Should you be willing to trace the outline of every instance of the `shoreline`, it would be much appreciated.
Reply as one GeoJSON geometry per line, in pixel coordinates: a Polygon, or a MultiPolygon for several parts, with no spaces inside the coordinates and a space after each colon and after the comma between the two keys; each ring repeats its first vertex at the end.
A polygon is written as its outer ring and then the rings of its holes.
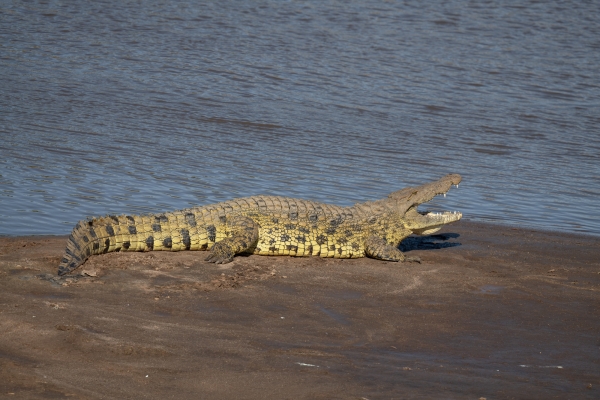
{"type": "Polygon", "coordinates": [[[204,252],[111,253],[90,258],[74,275],[57,278],[56,271],[67,236],[0,237],[0,395],[90,398],[144,397],[213,398],[467,398],[597,398],[600,387],[598,352],[600,273],[600,237],[586,234],[544,231],[462,220],[429,237],[411,238],[403,243],[402,250],[422,258],[422,263],[392,263],[365,258],[348,260],[301,257],[240,256],[232,263],[219,266],[202,261],[204,252]]]}
{"type": "MultiPolygon", "coordinates": [[[[600,238],[600,233],[588,232],[566,231],[552,230],[551,228],[537,227],[526,227],[516,224],[501,222],[492,222],[481,219],[476,219],[462,218],[460,223],[464,224],[481,226],[490,228],[497,227],[501,229],[510,229],[534,232],[541,234],[557,234],[569,236],[580,236],[596,238],[600,238]]],[[[70,232],[69,233],[59,234],[36,234],[20,235],[4,234],[0,233],[0,239],[11,239],[20,238],[24,239],[33,238],[42,238],[63,237],[65,238],[69,236],[70,232]]]]}

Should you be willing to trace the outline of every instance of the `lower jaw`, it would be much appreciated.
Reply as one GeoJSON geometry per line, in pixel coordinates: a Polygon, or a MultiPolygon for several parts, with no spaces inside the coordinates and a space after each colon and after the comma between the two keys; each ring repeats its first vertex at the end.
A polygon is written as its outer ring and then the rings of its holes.
{"type": "Polygon", "coordinates": [[[419,230],[413,230],[413,234],[420,235],[429,235],[438,231],[441,229],[441,226],[437,227],[431,228],[427,228],[419,230]]]}

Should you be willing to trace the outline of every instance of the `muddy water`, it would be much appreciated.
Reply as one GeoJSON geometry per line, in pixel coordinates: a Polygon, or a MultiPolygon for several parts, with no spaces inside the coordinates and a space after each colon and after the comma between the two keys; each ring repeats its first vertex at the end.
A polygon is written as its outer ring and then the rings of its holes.
{"type": "Polygon", "coordinates": [[[163,2],[0,2],[0,235],[67,234],[76,221],[90,215],[165,211],[261,193],[287,195],[346,205],[377,198],[406,185],[418,184],[453,171],[465,177],[460,189],[430,204],[431,209],[459,209],[470,219],[600,235],[600,219],[595,217],[600,191],[600,47],[599,2],[448,1],[440,2],[361,1],[347,2],[163,2]]]}

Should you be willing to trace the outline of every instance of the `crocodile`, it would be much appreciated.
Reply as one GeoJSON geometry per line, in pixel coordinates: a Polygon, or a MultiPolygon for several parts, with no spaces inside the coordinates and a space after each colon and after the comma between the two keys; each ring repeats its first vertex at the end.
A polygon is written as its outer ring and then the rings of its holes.
{"type": "Polygon", "coordinates": [[[411,234],[428,235],[437,231],[444,225],[461,219],[462,213],[455,211],[438,213],[417,211],[418,206],[441,194],[445,195],[452,185],[459,186],[461,175],[449,174],[434,182],[393,192],[386,198],[345,207],[299,199],[275,196],[255,196],[235,199],[219,203],[159,214],[107,216],[79,221],[68,238],[65,253],[58,267],[58,275],[65,275],[83,264],[90,256],[109,252],[165,250],[171,251],[194,250],[205,250],[209,252],[206,261],[219,264],[232,262],[236,254],[246,253],[264,255],[311,256],[341,258],[369,257],[387,261],[421,261],[415,257],[406,257],[398,248],[400,242],[411,234]]]}

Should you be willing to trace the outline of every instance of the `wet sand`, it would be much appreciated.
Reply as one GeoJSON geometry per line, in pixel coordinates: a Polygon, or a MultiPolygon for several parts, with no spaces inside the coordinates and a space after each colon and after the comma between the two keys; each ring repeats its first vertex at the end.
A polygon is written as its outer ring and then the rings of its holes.
{"type": "Polygon", "coordinates": [[[203,262],[204,252],[113,253],[92,258],[72,276],[58,279],[55,275],[66,237],[0,238],[0,398],[156,399],[171,398],[267,399],[395,399],[440,398],[533,399],[600,398],[600,238],[535,231],[461,221],[428,238],[411,238],[404,246],[410,255],[421,256],[423,263],[398,264],[367,259],[349,260],[247,256],[222,267],[203,262]]]}

